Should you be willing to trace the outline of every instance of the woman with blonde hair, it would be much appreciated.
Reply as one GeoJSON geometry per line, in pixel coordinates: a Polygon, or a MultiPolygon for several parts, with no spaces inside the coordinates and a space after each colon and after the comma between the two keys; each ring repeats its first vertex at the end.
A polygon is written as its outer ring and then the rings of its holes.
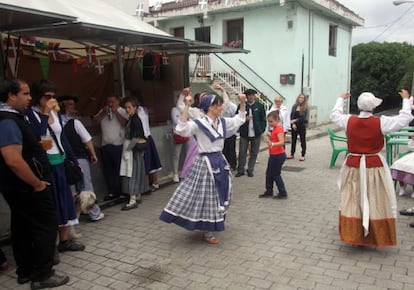
{"type": "Polygon", "coordinates": [[[291,142],[291,155],[286,158],[289,159],[293,159],[296,149],[296,145],[297,137],[299,134],[302,149],[301,154],[299,161],[304,161],[306,152],[306,127],[308,120],[308,109],[307,98],[302,92],[296,99],[296,101],[292,108],[290,116],[291,130],[292,139],[291,142]]]}

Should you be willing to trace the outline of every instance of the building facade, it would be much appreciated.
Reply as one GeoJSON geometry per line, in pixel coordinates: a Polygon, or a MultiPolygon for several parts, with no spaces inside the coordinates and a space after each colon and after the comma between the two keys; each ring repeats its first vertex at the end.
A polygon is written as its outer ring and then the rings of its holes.
{"type": "MultiPolygon", "coordinates": [[[[272,101],[277,94],[283,96],[288,107],[293,105],[297,96],[302,92],[306,94],[311,107],[309,124],[319,124],[328,122],[330,111],[337,97],[350,88],[351,61],[351,40],[353,27],[363,25],[363,19],[337,1],[331,0],[296,0],[292,1],[272,0],[181,0],[165,3],[160,2],[151,7],[146,21],[173,35],[222,45],[242,48],[251,51],[247,54],[221,54],[209,56],[209,70],[219,71],[226,70],[244,80],[247,85],[254,87],[272,101]],[[220,61],[226,65],[219,65],[220,61]]],[[[190,66],[201,63],[190,59],[190,66]]],[[[196,71],[196,67],[190,67],[190,71],[196,71]]]]}

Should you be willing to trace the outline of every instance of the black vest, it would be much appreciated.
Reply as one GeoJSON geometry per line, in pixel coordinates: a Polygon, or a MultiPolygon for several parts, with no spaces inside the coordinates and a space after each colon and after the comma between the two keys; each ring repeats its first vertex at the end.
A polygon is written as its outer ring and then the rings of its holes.
{"type": "Polygon", "coordinates": [[[89,156],[88,151],[85,145],[82,141],[80,136],[77,133],[74,126],[74,119],[70,119],[63,128],[64,133],[68,140],[77,159],[89,159],[89,156]]]}
{"type": "MultiPolygon", "coordinates": [[[[25,121],[23,115],[11,112],[0,111],[0,120],[9,119],[14,120],[20,129],[23,137],[22,150],[22,156],[36,176],[40,179],[46,181],[51,182],[51,167],[45,151],[37,140],[30,126],[25,121]]],[[[33,192],[33,187],[26,183],[14,174],[6,164],[2,155],[0,153],[0,170],[1,174],[0,183],[0,191],[18,191],[33,192]]]]}

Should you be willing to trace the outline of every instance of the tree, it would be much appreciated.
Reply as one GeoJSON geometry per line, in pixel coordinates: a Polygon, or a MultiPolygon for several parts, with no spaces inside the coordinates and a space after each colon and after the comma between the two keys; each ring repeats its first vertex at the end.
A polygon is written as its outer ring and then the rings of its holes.
{"type": "Polygon", "coordinates": [[[401,103],[400,97],[397,93],[401,87],[405,86],[411,89],[411,82],[413,77],[414,67],[414,47],[407,43],[385,43],[372,42],[364,44],[359,44],[353,47],[352,56],[351,91],[351,111],[355,111],[357,98],[359,94],[365,91],[370,91],[383,100],[383,103],[379,109],[381,110],[397,106],[401,103]]]}

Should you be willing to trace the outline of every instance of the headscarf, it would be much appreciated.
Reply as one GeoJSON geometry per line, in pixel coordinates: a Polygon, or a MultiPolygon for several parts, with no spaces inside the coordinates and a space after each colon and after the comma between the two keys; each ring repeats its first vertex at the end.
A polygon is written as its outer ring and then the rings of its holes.
{"type": "Polygon", "coordinates": [[[212,105],[216,98],[216,95],[212,93],[201,93],[200,96],[200,109],[201,109],[206,113],[208,112],[208,108],[212,105]]]}

